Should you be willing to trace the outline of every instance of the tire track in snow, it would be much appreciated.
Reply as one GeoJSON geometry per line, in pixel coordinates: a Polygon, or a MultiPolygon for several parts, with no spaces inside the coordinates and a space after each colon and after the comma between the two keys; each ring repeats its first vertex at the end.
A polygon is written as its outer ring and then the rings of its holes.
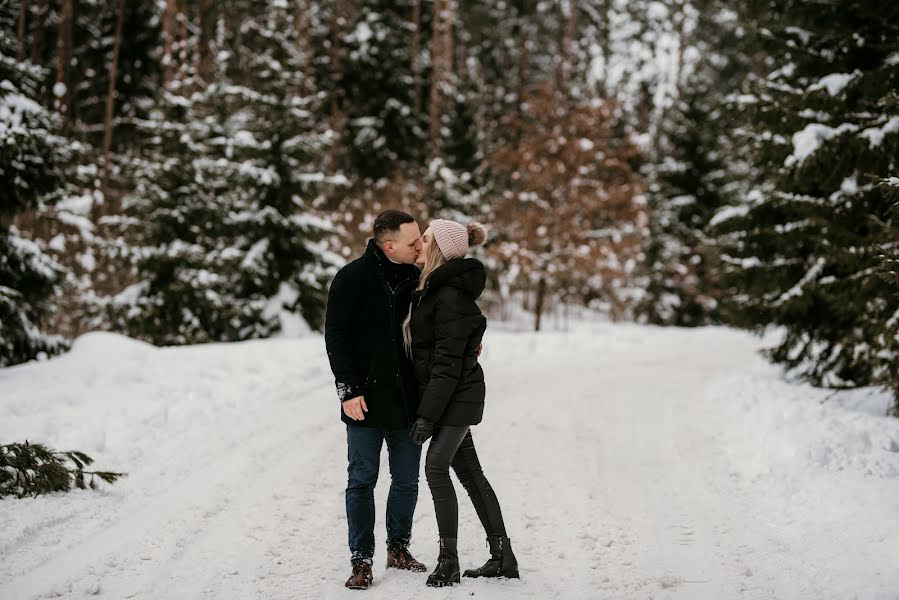
{"type": "MultiPolygon", "coordinates": [[[[314,468],[327,463],[326,458],[332,451],[328,442],[330,419],[320,418],[279,435],[277,443],[254,452],[256,456],[248,462],[240,479],[247,484],[236,488],[230,485],[226,492],[229,496],[222,510],[198,523],[194,535],[187,537],[181,551],[166,558],[147,578],[148,584],[159,580],[161,575],[169,575],[165,585],[150,588],[153,598],[217,598],[280,597],[278,580],[296,571],[296,558],[303,553],[298,537],[310,515],[303,510],[304,498],[314,486],[314,468]],[[193,567],[205,563],[204,577],[197,577],[193,567]],[[279,569],[279,565],[286,565],[288,570],[279,569]]],[[[333,395],[329,385],[327,393],[321,385],[309,400],[325,402],[324,395],[333,395]]]]}

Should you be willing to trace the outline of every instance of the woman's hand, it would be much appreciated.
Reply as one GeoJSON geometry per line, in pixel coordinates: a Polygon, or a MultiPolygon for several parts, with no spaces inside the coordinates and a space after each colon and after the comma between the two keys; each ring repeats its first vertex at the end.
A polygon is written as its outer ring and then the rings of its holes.
{"type": "Polygon", "coordinates": [[[410,435],[414,442],[421,445],[433,435],[434,427],[434,422],[431,421],[423,417],[418,417],[410,429],[410,435]]]}

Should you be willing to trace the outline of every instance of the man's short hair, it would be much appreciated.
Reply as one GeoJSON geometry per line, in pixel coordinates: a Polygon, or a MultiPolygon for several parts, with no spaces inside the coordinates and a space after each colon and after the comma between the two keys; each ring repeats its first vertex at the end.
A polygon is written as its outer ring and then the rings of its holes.
{"type": "Polygon", "coordinates": [[[382,244],[391,238],[391,236],[399,231],[402,224],[415,222],[414,217],[402,211],[396,210],[387,210],[378,215],[374,222],[373,229],[373,236],[378,243],[382,244]]]}

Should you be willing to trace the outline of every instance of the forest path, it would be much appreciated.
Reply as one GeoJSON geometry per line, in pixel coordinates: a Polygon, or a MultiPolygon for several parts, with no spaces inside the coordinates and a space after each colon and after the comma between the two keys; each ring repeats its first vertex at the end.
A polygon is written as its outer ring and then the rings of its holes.
{"type": "MultiPolygon", "coordinates": [[[[384,570],[384,513],[389,477],[384,450],[377,499],[375,582],[369,598],[419,597],[672,599],[867,598],[895,600],[899,575],[889,568],[890,531],[899,531],[894,509],[899,490],[896,479],[871,482],[851,469],[804,469],[809,450],[786,424],[816,418],[817,403],[781,396],[792,387],[756,354],[760,340],[728,329],[668,330],[625,325],[579,324],[574,332],[526,333],[489,331],[482,360],[489,385],[485,421],[472,430],[484,468],[499,497],[521,569],[521,581],[465,581],[454,589],[425,590],[424,575],[384,570]],[[791,416],[790,401],[813,407],[791,416]],[[861,494],[855,484],[872,487],[861,494]]],[[[68,355],[54,361],[0,371],[0,385],[18,392],[6,406],[3,436],[29,430],[96,455],[100,467],[129,470],[129,477],[103,490],[0,502],[0,599],[104,597],[162,599],[288,599],[357,597],[341,586],[349,572],[343,495],[346,466],[345,435],[320,337],[163,349],[104,334],[89,336],[68,355]]],[[[464,569],[481,563],[487,556],[483,533],[465,492],[457,485],[460,504],[460,558],[464,569]]],[[[435,562],[437,533],[430,496],[423,476],[411,550],[431,568],[435,562]]]]}

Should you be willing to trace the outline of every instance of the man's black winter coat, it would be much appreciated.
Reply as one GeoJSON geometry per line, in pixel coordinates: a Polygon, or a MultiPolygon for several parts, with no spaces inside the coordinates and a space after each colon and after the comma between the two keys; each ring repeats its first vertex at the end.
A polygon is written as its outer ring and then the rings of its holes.
{"type": "Polygon", "coordinates": [[[412,293],[418,284],[419,270],[416,266],[391,263],[374,241],[370,239],[366,252],[359,258],[342,268],[335,277],[330,287],[325,322],[325,343],[341,402],[362,395],[368,408],[364,421],[354,421],[341,412],[341,419],[348,424],[389,429],[404,429],[415,417],[417,406],[417,389],[409,360],[403,348],[401,325],[407,314],[412,293]]]}
{"type": "Polygon", "coordinates": [[[442,425],[475,425],[481,421],[484,409],[485,389],[484,374],[476,356],[486,327],[486,320],[475,302],[485,288],[486,272],[482,263],[475,259],[453,259],[435,269],[426,282],[424,289],[414,295],[411,325],[413,365],[421,396],[418,414],[442,425]]]}

